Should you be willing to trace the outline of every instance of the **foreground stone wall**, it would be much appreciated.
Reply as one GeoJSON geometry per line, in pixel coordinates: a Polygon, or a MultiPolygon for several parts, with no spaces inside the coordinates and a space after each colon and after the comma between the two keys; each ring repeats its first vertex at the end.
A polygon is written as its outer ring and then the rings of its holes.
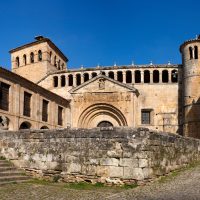
{"type": "Polygon", "coordinates": [[[111,130],[99,128],[93,129],[75,129],[53,130],[30,130],[18,132],[0,132],[0,156],[3,156],[15,163],[19,167],[23,168],[38,176],[49,178],[59,178],[66,182],[77,181],[84,181],[116,183],[142,181],[148,180],[167,173],[189,163],[200,159],[200,141],[192,138],[185,138],[179,135],[152,132],[147,129],[115,128],[111,130]]]}

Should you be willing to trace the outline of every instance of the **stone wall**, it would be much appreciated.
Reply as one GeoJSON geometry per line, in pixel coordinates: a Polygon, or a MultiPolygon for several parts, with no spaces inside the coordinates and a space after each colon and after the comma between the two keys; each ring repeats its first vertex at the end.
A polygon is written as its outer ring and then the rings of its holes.
{"type": "Polygon", "coordinates": [[[97,128],[93,129],[74,129],[52,130],[31,130],[16,132],[9,132],[5,131],[0,133],[0,155],[10,159],[17,166],[26,169],[35,175],[53,179],[58,178],[66,182],[77,181],[105,182],[114,183],[145,181],[167,173],[189,163],[200,159],[200,141],[196,139],[183,137],[178,135],[152,132],[147,129],[117,128],[108,129],[108,128],[97,128]]]}

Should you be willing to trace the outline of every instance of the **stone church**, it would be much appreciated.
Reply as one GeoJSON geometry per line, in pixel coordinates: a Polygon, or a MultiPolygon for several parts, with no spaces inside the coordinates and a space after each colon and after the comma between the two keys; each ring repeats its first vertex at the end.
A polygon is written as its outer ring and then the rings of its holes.
{"type": "Polygon", "coordinates": [[[0,70],[0,128],[4,130],[35,129],[56,129],[69,127],[76,128],[111,127],[123,126],[136,127],[144,127],[154,130],[173,133],[188,136],[200,138],[200,63],[200,55],[199,51],[200,43],[200,37],[184,42],[180,47],[180,52],[182,56],[182,64],[167,64],[155,65],[151,63],[148,65],[129,65],[119,66],[115,64],[112,66],[97,66],[92,68],[68,69],[67,65],[68,59],[60,49],[49,39],[42,36],[37,36],[33,42],[10,50],[12,67],[12,72],[1,67],[0,70]]]}

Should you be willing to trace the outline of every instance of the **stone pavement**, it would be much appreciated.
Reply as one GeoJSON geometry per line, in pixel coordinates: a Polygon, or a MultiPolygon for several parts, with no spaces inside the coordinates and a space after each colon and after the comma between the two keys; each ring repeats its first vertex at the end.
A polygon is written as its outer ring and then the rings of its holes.
{"type": "Polygon", "coordinates": [[[93,190],[77,190],[66,188],[57,184],[52,184],[44,185],[33,183],[12,184],[3,186],[0,187],[0,200],[47,200],[93,200],[128,200],[196,200],[200,199],[200,166],[185,171],[174,177],[172,176],[165,181],[152,183],[146,186],[141,186],[134,189],[125,190],[113,188],[100,188],[93,190]]]}

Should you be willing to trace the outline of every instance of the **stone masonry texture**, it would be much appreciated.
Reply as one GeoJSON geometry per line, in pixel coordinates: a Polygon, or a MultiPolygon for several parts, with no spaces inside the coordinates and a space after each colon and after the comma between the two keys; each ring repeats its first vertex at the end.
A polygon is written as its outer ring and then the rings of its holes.
{"type": "Polygon", "coordinates": [[[78,182],[82,181],[99,182],[114,184],[133,183],[147,181],[159,176],[164,175],[189,163],[196,161],[200,159],[200,142],[198,139],[183,137],[179,135],[156,132],[141,128],[137,129],[129,128],[117,128],[112,128],[76,129],[46,130],[25,130],[17,132],[12,132],[4,131],[0,132],[0,155],[10,160],[18,167],[26,169],[30,173],[35,176],[53,180],[58,179],[65,182],[78,182]]]}

